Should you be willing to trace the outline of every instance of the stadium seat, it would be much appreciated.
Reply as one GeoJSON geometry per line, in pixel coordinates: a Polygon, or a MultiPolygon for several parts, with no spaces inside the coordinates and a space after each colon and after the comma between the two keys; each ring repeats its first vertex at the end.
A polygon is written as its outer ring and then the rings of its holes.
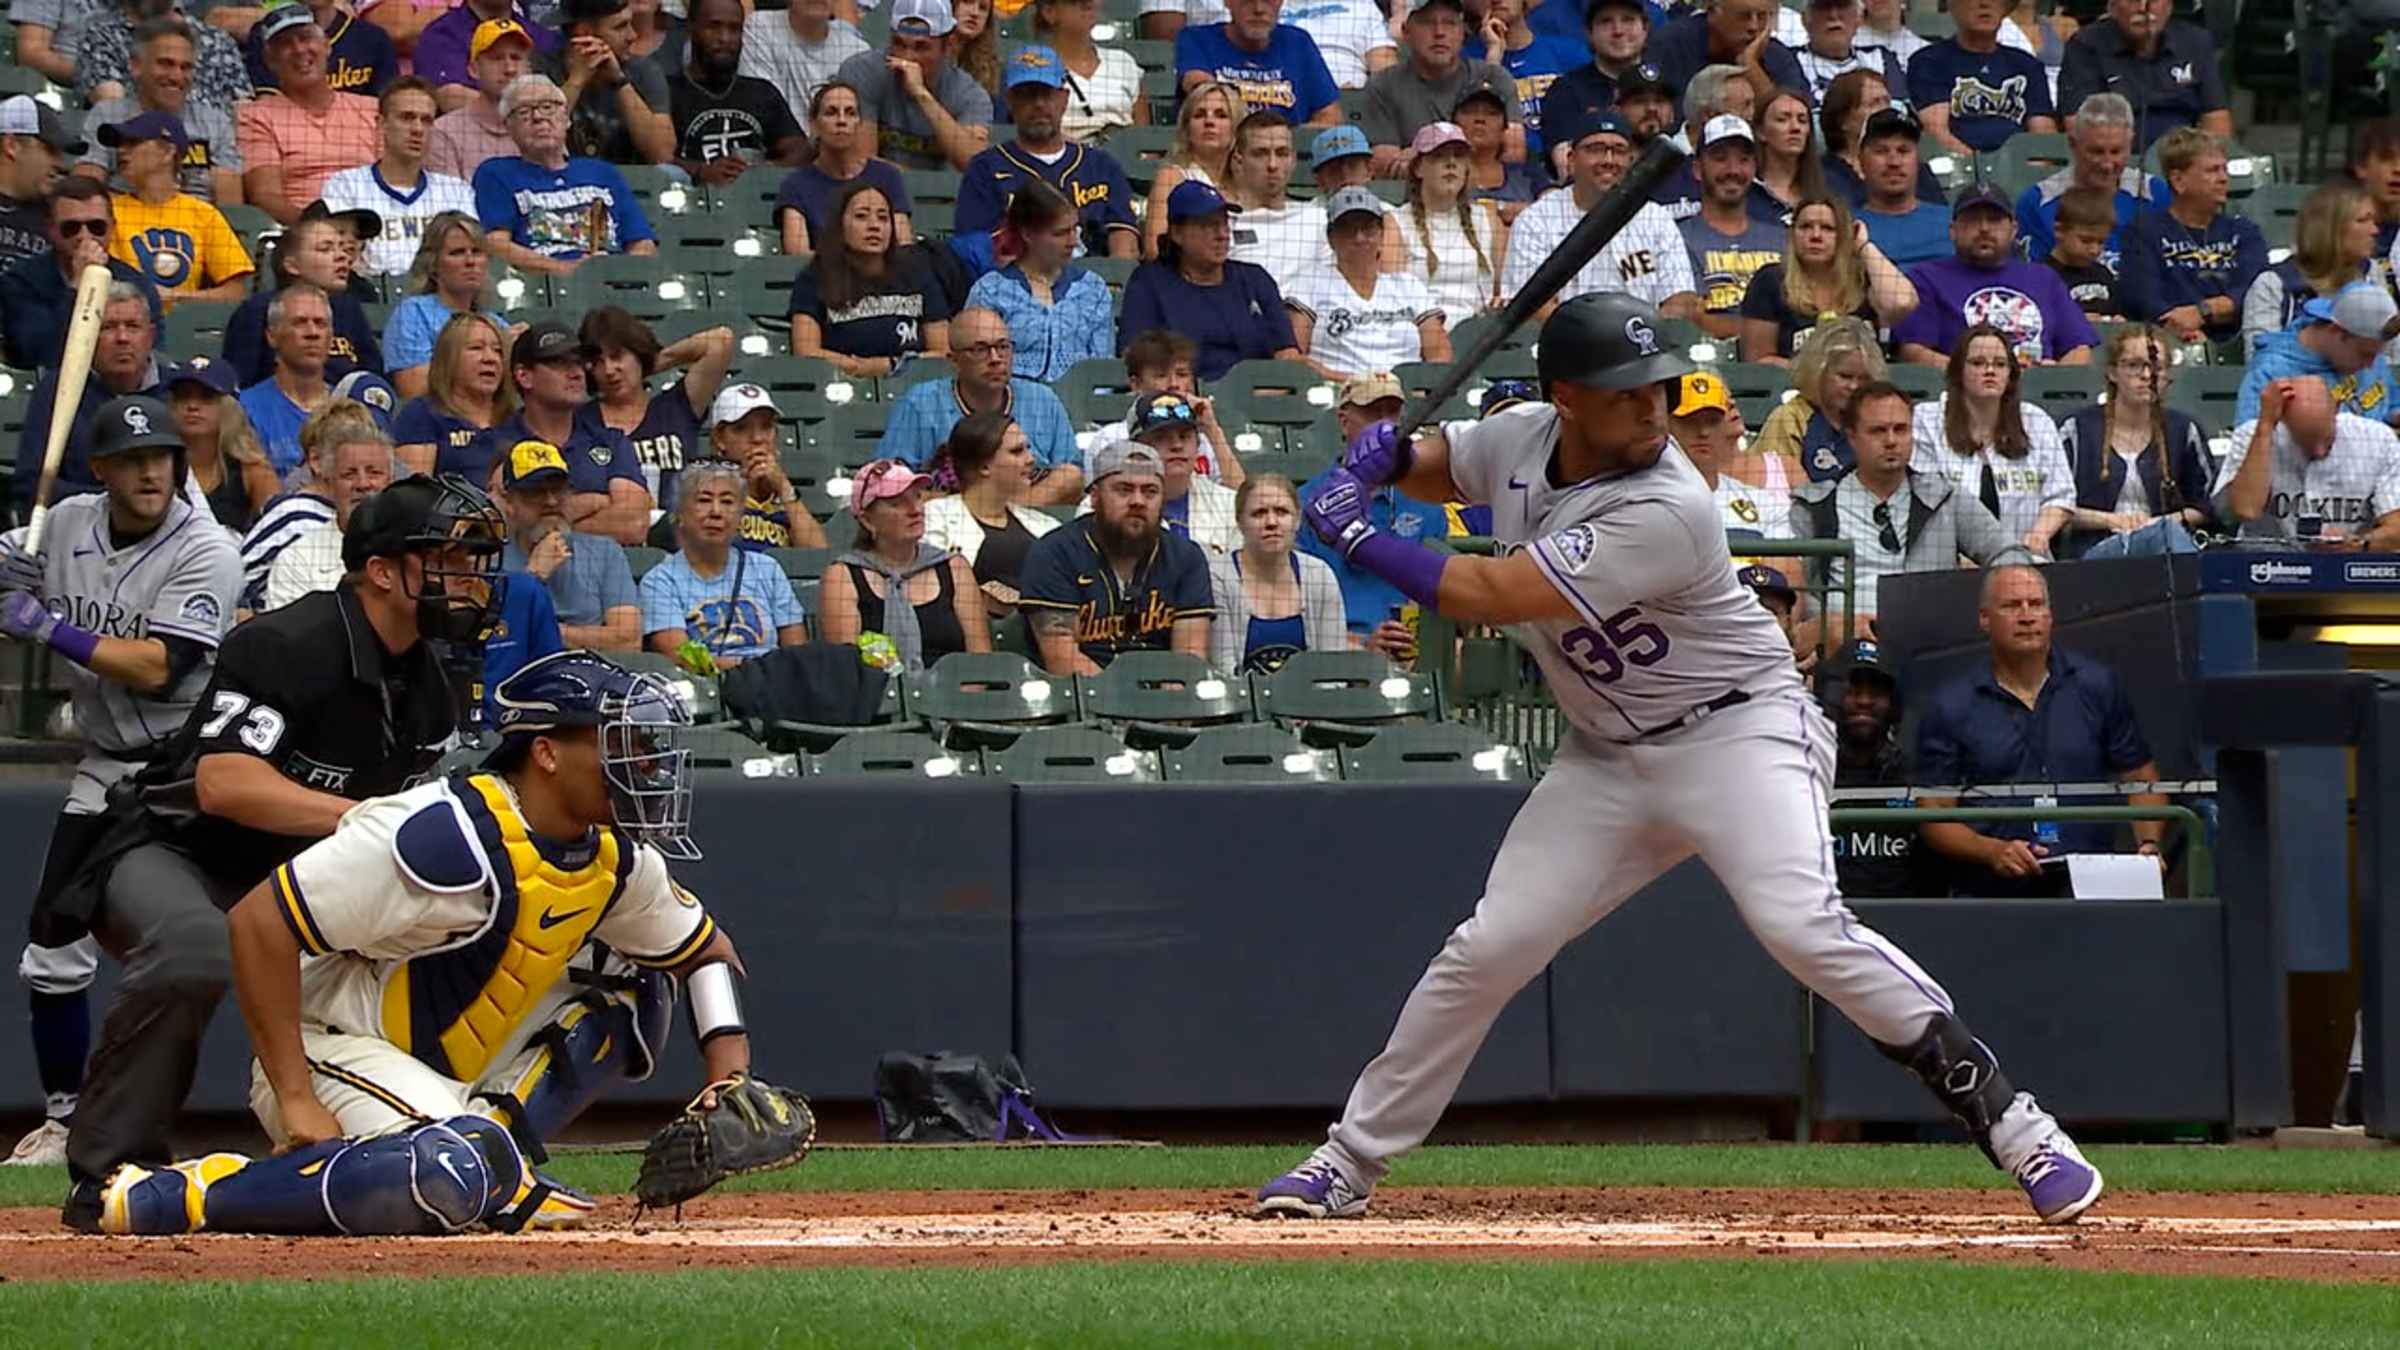
{"type": "Polygon", "coordinates": [[[1522,781],[1529,777],[1522,753],[1515,748],[1497,743],[1487,731],[1456,723],[1404,724],[1381,729],[1365,744],[1339,750],[1345,782],[1522,781]]]}
{"type": "Polygon", "coordinates": [[[800,775],[805,768],[795,757],[780,755],[730,723],[692,727],[681,738],[693,770],[701,772],[718,771],[731,772],[745,778],[800,775]]]}
{"type": "Polygon", "coordinates": [[[629,546],[622,549],[634,580],[638,583],[642,576],[665,559],[666,551],[660,548],[629,546]]]}
{"type": "MultiPolygon", "coordinates": [[[[836,511],[821,522],[831,551],[837,554],[850,548],[856,543],[858,526],[856,518],[845,509],[836,511]]],[[[840,494],[847,494],[847,484],[838,484],[840,494]]]]}
{"type": "Polygon", "coordinates": [[[1150,104],[1150,120],[1153,124],[1170,126],[1174,124],[1179,96],[1175,70],[1143,70],[1140,82],[1140,93],[1150,104]]]}
{"type": "Polygon", "coordinates": [[[1202,729],[1188,744],[1163,751],[1164,775],[1168,782],[1273,784],[1335,782],[1340,771],[1336,754],[1307,746],[1287,730],[1254,726],[1231,726],[1202,729]]]}
{"type": "Polygon", "coordinates": [[[2303,204],[2314,189],[2306,185],[2290,183],[2273,183],[2261,187],[2249,196],[2232,204],[2229,209],[2257,223],[2265,234],[2270,247],[2290,248],[2293,244],[2297,218],[2303,204]]]}
{"type": "Polygon", "coordinates": [[[986,771],[990,774],[1023,783],[1142,783],[1159,781],[1162,772],[1155,751],[1131,748],[1106,732],[1084,727],[1041,728],[1022,735],[1010,747],[987,758],[986,771]]]}
{"type": "Polygon", "coordinates": [[[2195,419],[2207,433],[2222,435],[2234,429],[2236,403],[2246,370],[2242,367],[2208,366],[2180,366],[2173,371],[2167,406],[2195,419]]]}
{"type": "MultiPolygon", "coordinates": [[[[612,651],[606,654],[610,660],[633,671],[655,675],[671,686],[695,722],[703,724],[720,720],[723,715],[722,703],[715,679],[692,673],[670,656],[646,650],[612,651]]],[[[627,549],[627,553],[656,551],[627,549]]]]}
{"type": "Polygon", "coordinates": [[[2100,385],[2100,373],[2095,366],[2052,366],[2048,367],[2030,367],[2022,371],[2020,378],[2020,400],[2041,406],[2057,422],[2064,423],[2075,413],[2097,402],[2100,385]]]}
{"type": "Polygon", "coordinates": [[[555,308],[578,317],[601,305],[617,305],[637,318],[652,322],[678,312],[708,309],[709,300],[705,282],[696,276],[675,271],[659,258],[631,255],[588,258],[570,277],[553,279],[552,292],[555,308]]]}
{"type": "Polygon", "coordinates": [[[915,209],[911,216],[912,231],[917,240],[933,240],[945,238],[955,232],[956,203],[952,201],[931,201],[919,200],[914,203],[915,209]]]}
{"type": "Polygon", "coordinates": [[[254,254],[260,252],[261,241],[280,234],[282,227],[263,209],[245,204],[219,205],[220,213],[224,216],[229,226],[254,254]]]}
{"type": "Polygon", "coordinates": [[[1250,695],[1244,681],[1219,671],[1197,656],[1175,651],[1137,651],[1121,654],[1096,676],[1080,676],[1076,679],[1083,716],[1114,722],[1202,725],[1242,720],[1250,715],[1250,695]]]}
{"type": "Polygon", "coordinates": [[[2020,133],[2011,136],[1996,150],[1978,156],[1978,163],[1988,180],[2000,187],[2012,202],[2027,188],[2069,165],[2067,136],[2059,133],[2020,133]]]}
{"type": "Polygon", "coordinates": [[[1914,399],[1922,401],[1939,398],[1945,391],[1944,373],[1929,366],[1905,362],[1889,363],[1887,380],[1906,392],[1914,399]]]}
{"type": "Polygon", "coordinates": [[[923,736],[922,726],[908,712],[908,680],[898,677],[888,678],[876,714],[864,725],[840,725],[747,718],[739,719],[747,732],[778,753],[827,754],[839,741],[854,735],[908,731],[923,736]]]}
{"type": "Polygon", "coordinates": [[[805,447],[813,452],[822,452],[833,464],[845,469],[857,468],[877,458],[882,453],[878,447],[884,433],[889,410],[873,403],[853,403],[837,406],[826,420],[801,427],[806,436],[805,447]]]}
{"type": "Polygon", "coordinates": [[[215,359],[222,353],[226,329],[238,306],[232,302],[186,301],[175,306],[166,316],[161,347],[163,354],[179,362],[197,355],[205,355],[215,359]]]}
{"type": "MultiPolygon", "coordinates": [[[[1485,331],[1500,324],[1500,317],[1495,314],[1485,314],[1463,320],[1451,332],[1454,351],[1462,354],[1474,347],[1481,339],[1485,331]]],[[[1528,322],[1513,332],[1504,344],[1504,348],[1529,348],[1538,336],[1539,326],[1528,322]]]]}
{"type": "MultiPolygon", "coordinates": [[[[774,548],[767,551],[787,578],[797,590],[803,582],[813,585],[820,579],[835,550],[808,548],[774,548]]],[[[818,610],[812,602],[803,606],[813,618],[818,610]]]]}
{"type": "Polygon", "coordinates": [[[947,203],[954,206],[958,200],[962,178],[961,174],[946,169],[938,170],[907,169],[902,171],[903,185],[914,202],[920,207],[929,202],[947,203]]]}
{"type": "Polygon", "coordinates": [[[1171,123],[1166,125],[1120,127],[1111,132],[1105,142],[1105,147],[1124,169],[1130,184],[1139,195],[1146,196],[1172,146],[1174,129],[1171,123]]]}
{"type": "Polygon", "coordinates": [[[995,748],[1007,745],[1031,727],[1068,721],[1074,716],[1074,693],[1070,681],[1054,680],[1025,659],[1002,653],[955,652],[942,658],[913,683],[911,708],[932,723],[945,744],[995,748]]]}
{"type": "Polygon", "coordinates": [[[1088,256],[1075,261],[1077,265],[1092,272],[1108,284],[1112,300],[1112,307],[1121,307],[1123,291],[1133,272],[1140,265],[1138,260],[1088,256]]]}
{"type": "Polygon", "coordinates": [[[1073,423],[1077,426],[1121,422],[1129,410],[1132,400],[1125,364],[1113,356],[1080,360],[1052,384],[1073,423]]]}
{"type": "Polygon", "coordinates": [[[897,373],[877,381],[880,399],[887,402],[895,400],[916,384],[929,380],[955,378],[955,366],[946,357],[920,356],[905,362],[897,373]]]}
{"type": "Polygon", "coordinates": [[[738,361],[732,378],[766,388],[775,401],[782,421],[821,422],[846,405],[875,402],[879,393],[875,380],[853,379],[824,358],[774,355],[738,361]]]}
{"type": "Polygon", "coordinates": [[[1716,366],[1748,425],[1758,428],[1791,392],[1789,368],[1770,364],[1723,361],[1716,366]]]}
{"type": "Polygon", "coordinates": [[[1402,669],[1374,651],[1300,651],[1273,674],[1255,680],[1256,701],[1261,718],[1298,726],[1312,743],[1363,743],[1369,734],[1360,729],[1407,718],[1432,716],[1437,710],[1436,690],[1430,675],[1402,669]]]}
{"type": "Polygon", "coordinates": [[[869,731],[843,737],[824,752],[808,760],[809,773],[823,776],[890,775],[940,780],[981,775],[983,768],[981,756],[976,751],[952,752],[925,734],[890,731],[869,731]]]}
{"type": "MultiPolygon", "coordinates": [[[[790,325],[791,289],[798,270],[794,269],[749,269],[735,277],[731,288],[716,300],[716,307],[740,313],[760,330],[779,335],[788,333],[790,325]]],[[[789,347],[788,338],[774,341],[775,349],[788,353],[789,347]]]]}
{"type": "Polygon", "coordinates": [[[644,164],[624,164],[617,167],[655,227],[658,221],[665,217],[709,210],[709,206],[704,194],[693,186],[679,173],[671,173],[663,166],[644,164]]]}
{"type": "Polygon", "coordinates": [[[1135,38],[1122,38],[1113,45],[1127,52],[1141,69],[1148,71],[1160,70],[1172,72],[1175,68],[1175,43],[1171,40],[1155,40],[1135,38]]]}
{"type": "Polygon", "coordinates": [[[773,218],[773,207],[785,179],[793,170],[779,165],[761,165],[746,170],[732,182],[707,189],[708,213],[759,231],[770,240],[778,237],[773,218]]]}
{"type": "Polygon", "coordinates": [[[1307,427],[1332,406],[1334,386],[1315,370],[1297,361],[1247,360],[1235,363],[1208,391],[1218,401],[1219,422],[1231,431],[1237,422],[1285,427],[1307,427]]]}
{"type": "Polygon", "coordinates": [[[821,518],[840,508],[841,503],[830,486],[834,480],[843,476],[841,468],[823,447],[810,445],[796,438],[779,458],[785,475],[810,511],[821,518]]]}

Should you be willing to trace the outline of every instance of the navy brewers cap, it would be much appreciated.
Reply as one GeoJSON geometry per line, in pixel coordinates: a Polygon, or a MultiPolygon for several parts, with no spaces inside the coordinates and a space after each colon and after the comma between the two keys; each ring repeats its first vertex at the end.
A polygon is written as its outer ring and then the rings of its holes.
{"type": "Polygon", "coordinates": [[[196,356],[187,362],[168,366],[161,371],[160,387],[171,392],[180,385],[199,384],[221,395],[232,396],[238,392],[238,378],[230,363],[204,356],[196,356]]]}
{"type": "Polygon", "coordinates": [[[103,125],[98,129],[97,138],[102,147],[116,149],[138,143],[157,140],[168,140],[180,150],[188,145],[188,133],[180,117],[166,112],[148,111],[122,121],[103,125]]]}
{"type": "Polygon", "coordinates": [[[1647,62],[1635,65],[1618,79],[1616,97],[1620,103],[1640,93],[1655,93],[1673,100],[1674,92],[1658,66],[1647,62]]]}
{"type": "Polygon", "coordinates": [[[2008,199],[1999,187],[1979,174],[1957,192],[1952,203],[1953,216],[1963,215],[1967,210],[1977,207],[1989,208],[2014,217],[2014,213],[2008,199]]]}

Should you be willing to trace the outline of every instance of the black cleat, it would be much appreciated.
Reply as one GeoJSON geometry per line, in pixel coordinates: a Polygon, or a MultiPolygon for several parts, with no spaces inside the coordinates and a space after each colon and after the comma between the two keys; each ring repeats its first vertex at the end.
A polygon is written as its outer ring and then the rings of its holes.
{"type": "Polygon", "coordinates": [[[103,1187],[99,1182],[86,1178],[73,1179],[61,1211],[62,1226],[74,1231],[87,1234],[100,1234],[103,1205],[103,1187]]]}

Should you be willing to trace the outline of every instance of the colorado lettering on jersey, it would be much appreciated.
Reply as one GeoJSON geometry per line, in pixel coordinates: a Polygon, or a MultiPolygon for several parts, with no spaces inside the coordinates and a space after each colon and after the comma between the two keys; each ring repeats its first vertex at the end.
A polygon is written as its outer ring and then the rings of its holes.
{"type": "Polygon", "coordinates": [[[2279,519],[2298,519],[2315,518],[2334,525],[2370,525],[2376,518],[2368,498],[2349,496],[2284,492],[2270,493],[2267,512],[2279,519]]]}
{"type": "Polygon", "coordinates": [[[60,595],[48,597],[47,604],[52,613],[65,622],[106,637],[140,640],[148,636],[147,613],[113,600],[103,601],[83,596],[60,595]]]}
{"type": "Polygon", "coordinates": [[[1951,114],[1956,118],[1989,117],[2022,124],[2029,114],[2028,77],[2020,75],[2007,78],[1995,85],[1970,77],[1963,77],[1954,82],[1951,93],[1951,114]]]}
{"type": "Polygon", "coordinates": [[[537,253],[552,255],[578,251],[588,255],[620,252],[613,212],[613,197],[607,188],[596,185],[583,185],[558,188],[516,191],[513,201],[526,222],[526,245],[537,253]]]}
{"type": "Polygon", "coordinates": [[[181,287],[197,268],[197,243],[188,232],[164,227],[155,227],[134,233],[128,241],[139,268],[162,291],[181,287]]]}

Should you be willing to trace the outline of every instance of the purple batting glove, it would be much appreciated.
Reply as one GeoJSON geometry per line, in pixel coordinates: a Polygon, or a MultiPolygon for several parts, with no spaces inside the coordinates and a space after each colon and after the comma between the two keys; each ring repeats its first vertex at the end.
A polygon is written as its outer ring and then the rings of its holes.
{"type": "Polygon", "coordinates": [[[0,597],[0,633],[31,642],[46,643],[60,622],[42,601],[29,593],[20,590],[11,591],[0,597]]]}
{"type": "Polygon", "coordinates": [[[1371,490],[1348,468],[1337,467],[1326,471],[1304,512],[1312,528],[1325,543],[1341,551],[1346,559],[1365,540],[1378,532],[1367,518],[1371,490]]]}
{"type": "Polygon", "coordinates": [[[1341,466],[1366,485],[1381,486],[1396,483],[1408,473],[1413,460],[1413,445],[1397,437],[1397,426],[1389,420],[1374,423],[1362,429],[1349,441],[1341,466]]]}
{"type": "Polygon", "coordinates": [[[12,544],[0,540],[0,591],[19,590],[29,592],[38,597],[43,594],[46,582],[45,564],[41,555],[26,553],[12,544]]]}

